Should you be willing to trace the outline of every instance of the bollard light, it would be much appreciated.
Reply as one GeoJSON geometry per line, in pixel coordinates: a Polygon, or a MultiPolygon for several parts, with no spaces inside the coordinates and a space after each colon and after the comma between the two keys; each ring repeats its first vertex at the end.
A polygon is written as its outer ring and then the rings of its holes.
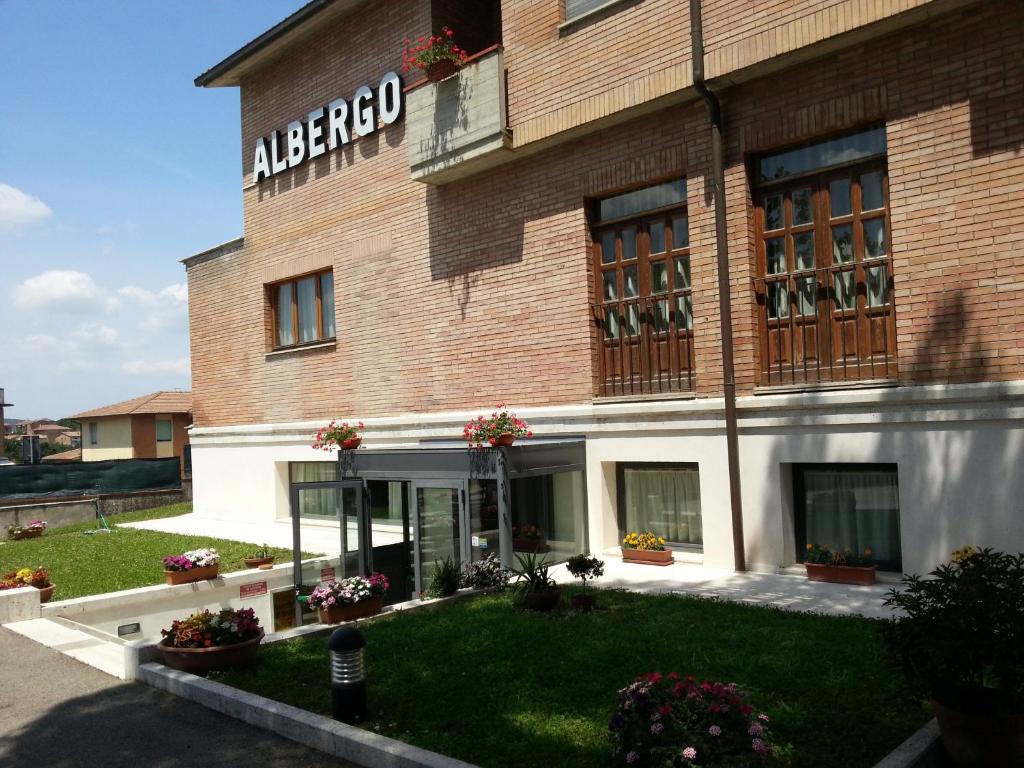
{"type": "Polygon", "coordinates": [[[366,640],[362,633],[354,627],[342,627],[332,633],[328,645],[331,663],[332,715],[335,720],[351,724],[359,723],[366,718],[366,688],[364,654],[366,640]]]}

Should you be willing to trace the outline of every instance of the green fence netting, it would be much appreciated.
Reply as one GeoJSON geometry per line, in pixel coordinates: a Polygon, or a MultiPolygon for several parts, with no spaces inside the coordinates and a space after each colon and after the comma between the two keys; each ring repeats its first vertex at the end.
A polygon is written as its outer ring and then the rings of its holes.
{"type": "Polygon", "coordinates": [[[132,459],[45,465],[22,465],[0,466],[0,500],[61,496],[67,497],[123,493],[148,490],[168,490],[181,488],[179,458],[132,459]]]}

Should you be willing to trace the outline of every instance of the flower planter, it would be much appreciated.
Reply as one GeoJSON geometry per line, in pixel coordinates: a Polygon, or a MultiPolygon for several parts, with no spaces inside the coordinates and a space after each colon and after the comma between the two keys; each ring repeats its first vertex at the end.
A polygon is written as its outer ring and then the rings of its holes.
{"type": "Polygon", "coordinates": [[[38,588],[40,594],[39,595],[40,603],[47,603],[52,597],[55,591],[56,585],[51,583],[48,587],[38,588]]]}
{"type": "Polygon", "coordinates": [[[340,443],[341,450],[353,450],[357,448],[361,445],[362,437],[355,437],[344,440],[340,443]]]}
{"type": "Polygon", "coordinates": [[[209,566],[194,568],[182,571],[165,571],[165,579],[167,584],[172,585],[177,585],[201,581],[216,578],[219,571],[219,562],[209,566]]]}
{"type": "Polygon", "coordinates": [[[319,623],[324,624],[335,624],[373,615],[382,611],[383,607],[383,595],[379,595],[354,603],[332,606],[328,608],[318,608],[319,623]]]}
{"type": "Polygon", "coordinates": [[[42,529],[37,530],[24,530],[16,533],[11,536],[11,540],[18,540],[33,539],[41,537],[43,533],[42,529]]]}
{"type": "Polygon", "coordinates": [[[210,671],[251,664],[255,659],[259,649],[259,645],[265,634],[261,628],[258,636],[236,644],[203,648],[176,648],[161,642],[157,646],[163,656],[165,664],[175,669],[205,677],[210,671]]]}
{"type": "Polygon", "coordinates": [[[515,436],[511,433],[503,433],[495,439],[493,446],[496,447],[501,446],[505,447],[512,446],[515,441],[515,436]]]}
{"type": "Polygon", "coordinates": [[[1024,765],[1024,712],[988,711],[968,712],[949,707],[936,700],[932,700],[934,710],[939,726],[943,745],[953,764],[959,768],[989,768],[1024,765]]]}
{"type": "Polygon", "coordinates": [[[558,587],[539,592],[526,592],[523,596],[523,607],[536,611],[550,611],[557,607],[561,598],[561,591],[558,587]]]}
{"type": "Polygon", "coordinates": [[[645,550],[621,548],[622,556],[624,562],[631,562],[650,565],[665,566],[672,564],[673,560],[673,553],[669,550],[645,550]]]}
{"type": "Polygon", "coordinates": [[[250,568],[256,568],[268,564],[272,564],[274,560],[274,556],[270,556],[266,557],[260,557],[244,558],[245,565],[250,568]]]}
{"type": "Polygon", "coordinates": [[[876,584],[876,576],[877,566],[840,566],[810,563],[805,563],[808,580],[818,582],[839,583],[868,586],[876,584]]]}
{"type": "Polygon", "coordinates": [[[582,612],[591,612],[596,606],[596,598],[594,595],[586,594],[577,594],[570,597],[570,602],[573,609],[582,612]]]}
{"type": "Polygon", "coordinates": [[[549,548],[545,539],[541,538],[530,538],[516,537],[513,541],[513,550],[517,552],[523,552],[539,554],[548,552],[549,548]]]}
{"type": "Polygon", "coordinates": [[[432,63],[426,67],[424,71],[427,79],[432,82],[438,82],[456,74],[460,67],[460,64],[449,59],[443,59],[432,63]]]}

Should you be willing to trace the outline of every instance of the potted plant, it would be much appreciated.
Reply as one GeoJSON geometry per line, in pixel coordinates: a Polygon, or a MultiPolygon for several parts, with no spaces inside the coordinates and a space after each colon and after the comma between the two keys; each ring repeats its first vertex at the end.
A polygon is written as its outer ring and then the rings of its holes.
{"type": "Polygon", "coordinates": [[[41,537],[47,526],[45,522],[41,520],[33,520],[23,526],[17,524],[13,524],[7,527],[7,531],[8,537],[12,540],[21,540],[41,537]]]}
{"type": "Polygon", "coordinates": [[[265,542],[257,551],[248,557],[244,558],[245,565],[250,568],[255,568],[274,563],[274,556],[270,551],[265,542]]]}
{"type": "Polygon", "coordinates": [[[465,425],[463,432],[463,437],[470,447],[482,448],[486,444],[493,447],[498,446],[511,446],[517,437],[532,437],[533,433],[525,421],[520,419],[506,409],[505,403],[497,403],[490,417],[479,416],[465,425]]]}
{"type": "Polygon", "coordinates": [[[378,613],[383,609],[383,599],[389,587],[388,579],[382,573],[373,573],[369,577],[355,576],[339,580],[332,580],[314,589],[308,599],[309,606],[318,610],[320,624],[334,624],[344,621],[349,621],[378,613]]]}
{"type": "Polygon", "coordinates": [[[468,54],[453,42],[454,32],[445,25],[440,35],[420,36],[414,44],[408,37],[404,41],[404,48],[402,72],[407,73],[415,69],[423,70],[427,79],[433,82],[438,82],[456,73],[468,58],[468,54]]]}
{"type": "Polygon", "coordinates": [[[163,557],[166,584],[176,585],[200,581],[214,578],[218,575],[219,567],[219,555],[216,549],[208,548],[203,548],[176,555],[163,557]]]}
{"type": "Polygon", "coordinates": [[[609,724],[609,734],[613,747],[612,764],[616,766],[671,766],[675,768],[706,766],[768,766],[785,764],[789,749],[778,746],[770,736],[770,718],[750,704],[746,694],[734,683],[696,680],[693,676],[681,677],[674,671],[665,676],[655,672],[637,678],[619,692],[619,705],[609,724]]]}
{"type": "Polygon", "coordinates": [[[666,566],[673,562],[673,553],[665,548],[665,538],[656,536],[653,532],[646,531],[642,532],[630,532],[624,537],[621,547],[623,562],[633,562],[653,565],[666,566]]]}
{"type": "Polygon", "coordinates": [[[543,532],[536,526],[529,525],[525,526],[512,528],[513,538],[513,547],[514,551],[531,553],[546,553],[549,549],[543,532]]]}
{"type": "Polygon", "coordinates": [[[208,610],[195,613],[184,619],[173,621],[170,629],[161,630],[163,637],[158,646],[166,664],[173,668],[205,677],[211,671],[253,663],[265,633],[253,609],[249,608],[235,610],[227,608],[215,614],[208,610]]]}
{"type": "Polygon", "coordinates": [[[913,687],[932,700],[946,751],[957,766],[1024,766],[1024,554],[1014,555],[966,546],[954,552],[951,562],[939,566],[926,577],[904,576],[901,589],[890,589],[884,604],[900,614],[887,622],[885,635],[889,649],[905,671],[913,687]]]}
{"type": "Polygon", "coordinates": [[[450,596],[458,590],[462,578],[458,568],[450,556],[442,560],[435,561],[430,583],[425,593],[427,597],[436,598],[450,596]]]}
{"type": "Polygon", "coordinates": [[[520,568],[512,570],[517,579],[515,586],[516,593],[523,607],[531,610],[542,611],[550,611],[559,605],[561,594],[561,590],[549,575],[549,565],[546,560],[540,559],[534,554],[516,555],[520,568]]]}
{"type": "Polygon", "coordinates": [[[841,552],[834,552],[827,546],[812,544],[806,544],[805,566],[808,580],[821,582],[840,583],[869,586],[875,584],[877,566],[871,562],[872,550],[867,547],[861,555],[854,554],[848,546],[841,552]]]}
{"type": "Polygon", "coordinates": [[[509,570],[501,565],[500,558],[492,552],[484,559],[468,563],[463,571],[460,584],[464,587],[469,588],[502,591],[507,588],[511,574],[509,570]]]}
{"type": "Polygon", "coordinates": [[[570,601],[573,608],[580,611],[587,612],[592,611],[597,603],[594,595],[588,595],[586,591],[587,580],[597,579],[603,575],[604,562],[594,557],[583,554],[579,554],[568,559],[566,563],[567,570],[575,577],[581,580],[583,593],[571,597],[570,601]]]}
{"type": "Polygon", "coordinates": [[[57,586],[50,580],[48,572],[41,566],[34,570],[30,568],[21,568],[9,573],[5,574],[0,582],[0,590],[16,589],[26,587],[33,587],[39,590],[39,597],[40,603],[47,603],[51,598],[57,586]]]}
{"type": "Polygon", "coordinates": [[[361,421],[352,426],[347,422],[339,423],[332,419],[328,424],[317,431],[312,447],[317,450],[321,450],[329,452],[335,449],[352,450],[358,448],[362,440],[360,431],[364,429],[364,425],[361,421]]]}

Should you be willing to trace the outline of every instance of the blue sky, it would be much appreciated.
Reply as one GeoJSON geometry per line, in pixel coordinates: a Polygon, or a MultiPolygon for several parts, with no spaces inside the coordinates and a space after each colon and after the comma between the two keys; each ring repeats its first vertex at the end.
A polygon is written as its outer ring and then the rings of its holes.
{"type": "Polygon", "coordinates": [[[176,0],[172,3],[34,0],[0,0],[0,385],[15,405],[6,416],[56,418],[160,389],[189,388],[186,278],[180,259],[242,234],[239,106],[237,89],[198,89],[193,78],[301,6],[302,0],[176,0]]]}

